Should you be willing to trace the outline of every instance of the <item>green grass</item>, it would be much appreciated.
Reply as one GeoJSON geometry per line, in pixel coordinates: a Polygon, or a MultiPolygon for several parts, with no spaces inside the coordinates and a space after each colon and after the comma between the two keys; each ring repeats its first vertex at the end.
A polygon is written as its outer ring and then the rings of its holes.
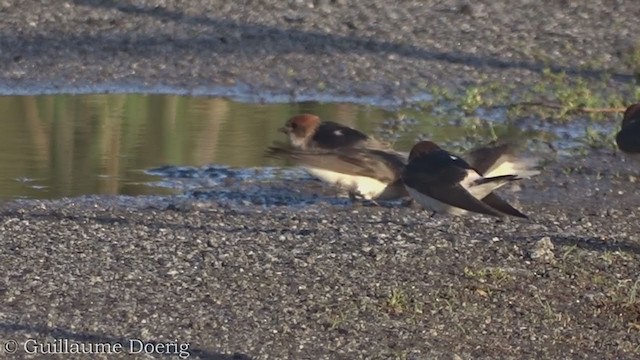
{"type": "Polygon", "coordinates": [[[407,297],[404,291],[398,288],[393,288],[386,301],[386,307],[389,313],[393,315],[398,315],[402,314],[407,310],[408,302],[407,297]]]}

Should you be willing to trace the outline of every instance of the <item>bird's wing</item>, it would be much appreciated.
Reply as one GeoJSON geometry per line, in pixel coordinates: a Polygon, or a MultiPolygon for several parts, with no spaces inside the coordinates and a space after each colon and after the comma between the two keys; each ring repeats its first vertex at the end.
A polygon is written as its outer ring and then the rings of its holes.
{"type": "Polygon", "coordinates": [[[360,146],[364,144],[369,140],[369,136],[357,130],[341,124],[329,121],[324,121],[316,130],[313,136],[312,141],[315,147],[329,150],[338,148],[360,146]]]}
{"type": "Polygon", "coordinates": [[[518,210],[513,207],[506,201],[494,193],[490,193],[482,199],[482,202],[496,210],[497,210],[505,214],[517,217],[524,218],[528,218],[527,216],[518,210]]]}
{"type": "Polygon", "coordinates": [[[268,147],[267,156],[283,158],[291,161],[297,165],[318,168],[350,175],[370,177],[381,181],[387,183],[393,182],[400,178],[401,172],[404,165],[402,157],[392,152],[377,150],[348,148],[331,150],[302,150],[287,148],[276,146],[268,147]]]}
{"type": "Polygon", "coordinates": [[[469,211],[496,216],[502,216],[502,213],[499,212],[475,197],[470,193],[460,184],[469,174],[470,170],[455,166],[450,166],[442,168],[437,171],[431,171],[434,169],[421,169],[411,166],[407,166],[404,172],[402,178],[406,186],[410,187],[432,198],[449,205],[469,211]]]}
{"type": "Polygon", "coordinates": [[[508,144],[495,145],[492,144],[474,149],[465,155],[465,158],[471,166],[479,173],[484,175],[492,169],[500,165],[512,152],[512,146],[508,144]]]}
{"type": "Polygon", "coordinates": [[[477,171],[484,176],[490,177],[511,174],[516,174],[523,178],[533,177],[541,172],[536,169],[540,160],[534,157],[517,156],[514,152],[514,145],[510,143],[503,143],[498,145],[490,144],[486,146],[474,149],[464,156],[471,166],[477,171]]]}

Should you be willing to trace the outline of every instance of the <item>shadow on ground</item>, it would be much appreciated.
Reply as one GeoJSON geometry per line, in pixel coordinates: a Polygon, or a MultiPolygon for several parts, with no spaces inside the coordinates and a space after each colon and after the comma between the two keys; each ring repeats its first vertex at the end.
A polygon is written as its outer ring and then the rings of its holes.
{"type": "Polygon", "coordinates": [[[480,68],[511,69],[523,69],[538,73],[544,69],[592,78],[606,76],[621,82],[633,82],[633,75],[613,72],[605,69],[585,69],[570,67],[539,61],[515,60],[491,56],[479,56],[470,53],[432,50],[410,45],[359,37],[293,29],[283,29],[272,26],[237,22],[203,15],[193,16],[159,7],[149,7],[126,4],[112,0],[97,1],[89,0],[72,0],[75,5],[116,10],[124,14],[140,17],[153,17],[163,21],[205,26],[210,27],[210,33],[199,38],[177,38],[165,34],[155,35],[137,35],[133,38],[128,34],[71,35],[60,38],[60,34],[55,34],[25,38],[15,34],[2,34],[3,42],[7,43],[16,42],[31,44],[23,46],[31,48],[31,55],[40,56],[47,54],[47,50],[36,45],[47,42],[52,47],[73,49],[94,48],[98,43],[101,48],[153,56],[154,48],[158,49],[169,44],[175,48],[197,52],[198,56],[205,57],[212,53],[225,54],[250,51],[254,54],[272,54],[277,55],[291,53],[317,54],[322,53],[356,53],[395,54],[403,57],[457,64],[480,68]]]}

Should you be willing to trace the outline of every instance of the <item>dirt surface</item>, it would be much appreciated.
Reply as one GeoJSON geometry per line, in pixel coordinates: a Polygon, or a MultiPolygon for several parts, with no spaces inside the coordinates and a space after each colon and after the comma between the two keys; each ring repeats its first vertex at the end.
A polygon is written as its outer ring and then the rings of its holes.
{"type": "MultiPolygon", "coordinates": [[[[90,197],[49,201],[13,201],[2,205],[0,223],[0,353],[3,358],[43,357],[24,352],[30,338],[42,345],[59,339],[74,343],[124,343],[121,353],[76,356],[80,358],[133,358],[127,346],[132,339],[144,342],[175,359],[179,353],[163,343],[189,344],[190,358],[225,359],[479,359],[564,359],[568,358],[633,359],[640,357],[640,223],[639,164],[611,152],[591,153],[587,156],[552,159],[538,177],[500,192],[532,218],[526,221],[481,217],[458,218],[437,216],[396,204],[374,207],[331,201],[332,192],[313,182],[271,183],[263,193],[243,193],[239,202],[217,200],[215,196],[135,197],[90,197]],[[274,193],[287,198],[312,199],[289,207],[269,200],[274,193]]],[[[585,77],[610,74],[611,91],[632,79],[619,54],[633,42],[640,1],[526,1],[428,2],[275,1],[108,1],[0,2],[0,83],[3,92],[141,89],[156,91],[178,89],[235,95],[290,94],[301,96],[318,94],[403,98],[423,92],[431,86],[455,86],[490,79],[529,86],[540,79],[540,69],[549,66],[585,77]]]]}
{"type": "Polygon", "coordinates": [[[198,93],[265,97],[270,94],[316,98],[319,93],[338,96],[406,99],[437,87],[458,87],[482,80],[493,80],[511,84],[530,85],[540,80],[540,71],[546,68],[586,77],[611,76],[612,87],[631,81],[631,72],[623,60],[638,37],[632,26],[640,12],[640,3],[636,1],[533,1],[527,0],[505,1],[359,1],[333,0],[257,1],[163,0],[129,1],[97,0],[48,0],[40,2],[5,1],[0,2],[0,74],[2,92],[65,91],[119,91],[123,88],[159,92],[184,91],[198,93]]]}
{"type": "Polygon", "coordinates": [[[264,205],[278,184],[242,201],[221,204],[214,199],[176,197],[160,198],[94,197],[54,201],[25,201],[6,204],[2,213],[0,294],[3,304],[0,327],[3,339],[50,341],[66,338],[80,343],[144,341],[190,343],[190,355],[213,359],[237,358],[306,359],[368,358],[433,359],[495,359],[636,358],[640,353],[640,312],[638,272],[640,257],[640,201],[635,174],[607,169],[628,166],[625,160],[605,153],[578,163],[573,161],[546,167],[545,175],[522,183],[519,191],[500,192],[532,217],[526,221],[483,217],[459,218],[435,216],[413,207],[338,205],[324,199],[314,186],[289,186],[290,197],[319,193],[317,200],[294,206],[264,205]]]}

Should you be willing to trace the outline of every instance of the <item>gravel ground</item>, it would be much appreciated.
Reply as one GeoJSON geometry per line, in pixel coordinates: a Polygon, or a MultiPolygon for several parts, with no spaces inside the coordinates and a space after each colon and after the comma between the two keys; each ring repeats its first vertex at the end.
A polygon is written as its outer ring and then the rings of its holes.
{"type": "MultiPolygon", "coordinates": [[[[6,359],[15,339],[20,347],[30,338],[44,344],[59,338],[78,343],[145,341],[151,344],[188,343],[191,357],[214,359],[352,359],[356,358],[441,359],[564,359],[569,358],[632,359],[640,357],[640,312],[638,266],[640,259],[640,195],[636,190],[640,166],[612,153],[592,153],[587,157],[554,159],[545,169],[544,175],[522,183],[520,191],[500,191],[533,218],[529,220],[433,217],[412,207],[391,206],[371,207],[330,202],[316,184],[280,184],[294,197],[321,192],[305,206],[264,206],[272,191],[236,203],[176,196],[163,198],[91,197],[50,201],[15,201],[2,205],[0,223],[0,339],[7,345],[0,353],[6,359]]],[[[638,1],[511,1],[440,2],[329,1],[125,1],[50,1],[34,2],[0,1],[0,84],[4,93],[138,89],[153,91],[188,91],[232,95],[282,94],[314,97],[318,91],[332,96],[406,98],[434,86],[457,86],[489,79],[529,86],[540,79],[539,69],[547,66],[584,76],[611,74],[611,91],[631,78],[620,57],[635,40],[634,28],[640,8],[638,1]]],[[[19,349],[12,357],[42,357],[19,349]]],[[[98,358],[132,358],[123,353],[98,358]]]]}
{"type": "MultiPolygon", "coordinates": [[[[16,339],[21,345],[30,338],[44,342],[59,338],[82,342],[114,342],[138,339],[149,342],[189,342],[191,355],[212,359],[236,358],[283,359],[395,358],[404,359],[496,359],[637,358],[640,354],[640,302],[637,298],[640,251],[640,195],[635,190],[637,178],[629,172],[607,170],[611,166],[624,167],[624,159],[605,154],[577,163],[573,161],[547,167],[545,175],[523,183],[519,191],[502,191],[532,218],[528,221],[479,217],[463,218],[435,217],[411,207],[337,206],[321,199],[302,207],[258,205],[269,192],[256,197],[254,206],[211,201],[176,198],[85,198],[54,201],[26,201],[7,203],[2,210],[0,293],[2,304],[0,327],[3,338],[16,339]]],[[[290,190],[293,196],[306,189],[290,190]]]]}
{"type": "Polygon", "coordinates": [[[301,0],[289,1],[144,0],[136,1],[90,0],[49,0],[26,2],[0,0],[0,78],[3,92],[64,91],[116,91],[124,87],[149,91],[188,91],[197,93],[264,96],[271,94],[316,98],[318,92],[331,95],[405,99],[436,86],[456,87],[486,79],[528,85],[540,80],[540,70],[546,67],[584,76],[612,75],[612,87],[630,81],[631,70],[625,67],[623,57],[638,38],[632,25],[640,12],[640,2],[599,0],[583,1],[566,0],[462,1],[301,0]]]}

